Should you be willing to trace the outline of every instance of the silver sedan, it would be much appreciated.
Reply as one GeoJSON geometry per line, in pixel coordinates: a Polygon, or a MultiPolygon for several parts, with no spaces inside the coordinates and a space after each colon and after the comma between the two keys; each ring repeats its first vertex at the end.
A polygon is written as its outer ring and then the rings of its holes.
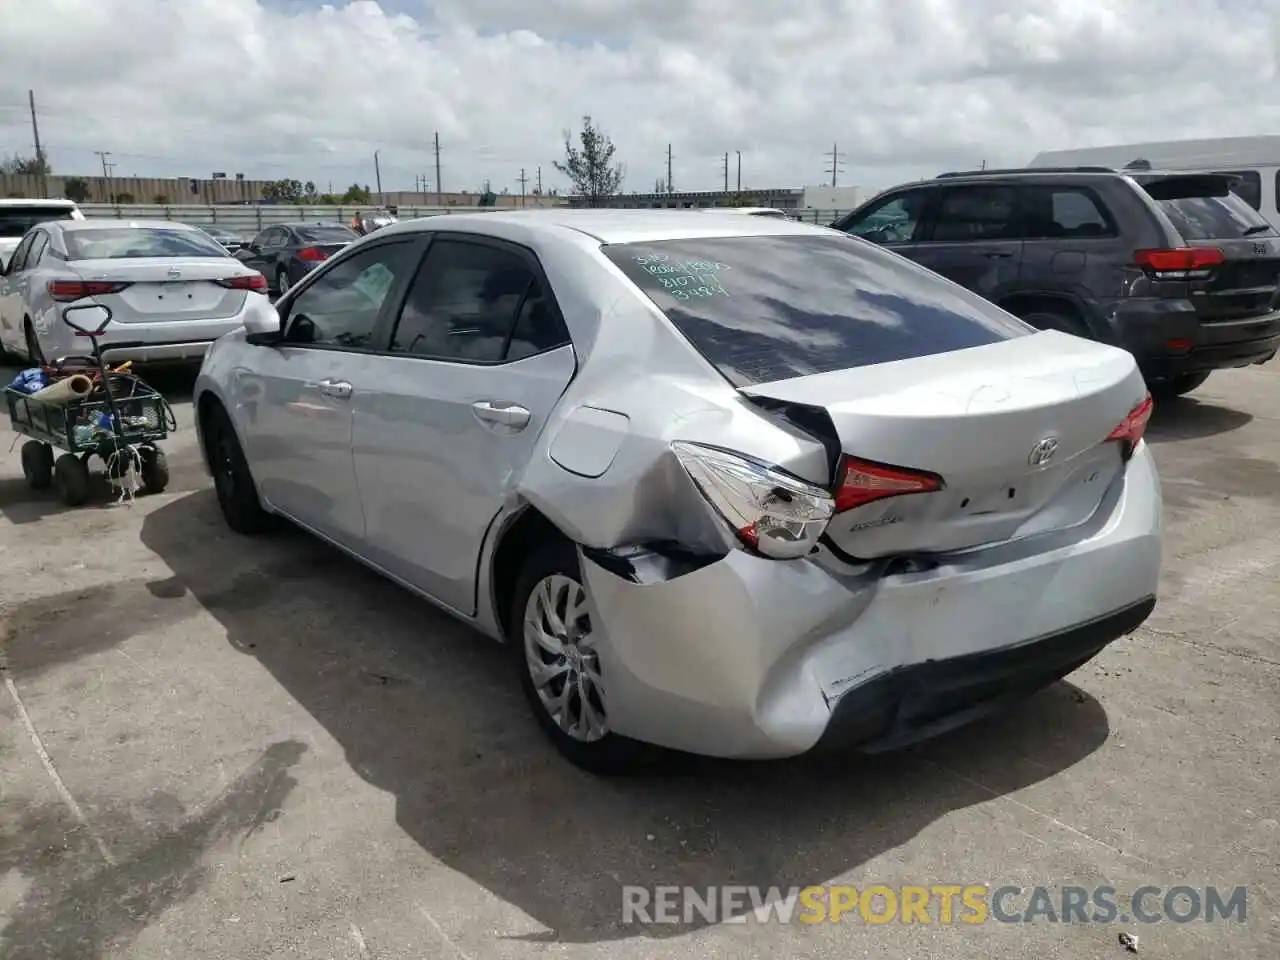
{"type": "Polygon", "coordinates": [[[114,321],[102,338],[103,353],[112,361],[135,360],[141,362],[180,360],[198,361],[216,338],[242,327],[245,312],[255,300],[266,302],[266,278],[232,258],[220,244],[197,228],[166,221],[63,220],[38,223],[24,237],[0,277],[0,348],[38,363],[88,352],[86,345],[59,317],[68,305],[100,305],[110,308],[114,321]]]}
{"type": "Polygon", "coordinates": [[[929,737],[1054,682],[1138,626],[1153,609],[1161,561],[1161,496],[1155,467],[1142,436],[1152,407],[1142,377],[1126,351],[1055,332],[1040,332],[936,274],[859,239],[785,219],[699,212],[547,210],[433,218],[393,225],[349,246],[270,307],[258,299],[243,331],[217,341],[194,388],[201,444],[227,524],[249,535],[287,518],[493,637],[506,641],[534,716],[564,755],[591,771],[618,771],[661,747],[729,757],[776,758],[821,749],[880,751],[929,737]]]}

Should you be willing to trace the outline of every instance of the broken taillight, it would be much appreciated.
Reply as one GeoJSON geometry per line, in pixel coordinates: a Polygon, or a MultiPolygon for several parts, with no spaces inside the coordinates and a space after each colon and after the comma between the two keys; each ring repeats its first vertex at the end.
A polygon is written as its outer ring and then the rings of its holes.
{"type": "Polygon", "coordinates": [[[944,486],[943,478],[930,472],[872,462],[844,454],[839,464],[835,489],[835,511],[841,512],[859,507],[875,501],[897,496],[940,491],[944,486]]]}
{"type": "Polygon", "coordinates": [[[762,555],[774,559],[792,559],[805,556],[816,547],[834,512],[834,501],[827,491],[753,459],[717,448],[679,440],[671,445],[676,457],[706,499],[733,529],[742,542],[762,555]]]}
{"type": "Polygon", "coordinates": [[[1118,442],[1122,444],[1123,458],[1128,461],[1143,438],[1145,430],[1153,412],[1153,401],[1149,392],[1142,401],[1131,410],[1121,422],[1105,439],[1109,442],[1118,442]]]}

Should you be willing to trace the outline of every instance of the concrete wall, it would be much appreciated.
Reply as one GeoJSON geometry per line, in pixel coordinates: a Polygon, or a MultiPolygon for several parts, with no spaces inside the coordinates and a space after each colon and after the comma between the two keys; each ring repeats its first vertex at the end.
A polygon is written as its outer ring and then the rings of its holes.
{"type": "Polygon", "coordinates": [[[803,207],[811,209],[821,209],[852,210],[871,196],[863,187],[851,185],[834,187],[826,186],[806,186],[803,191],[803,207]]]}

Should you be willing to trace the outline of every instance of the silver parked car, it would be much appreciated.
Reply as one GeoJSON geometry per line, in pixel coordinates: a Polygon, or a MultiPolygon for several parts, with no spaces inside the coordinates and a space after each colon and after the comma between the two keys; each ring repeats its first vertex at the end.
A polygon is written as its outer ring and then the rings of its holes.
{"type": "Polygon", "coordinates": [[[0,347],[36,363],[86,352],[85,344],[58,317],[69,304],[109,306],[115,320],[101,339],[104,356],[113,361],[134,360],[141,362],[200,359],[215,339],[242,326],[245,312],[257,299],[266,303],[266,280],[261,274],[244,266],[208,235],[197,228],[166,221],[59,220],[40,223],[27,232],[0,277],[0,347]]]}
{"type": "Polygon", "coordinates": [[[1120,349],[1033,328],[936,274],[861,240],[788,220],[701,212],[540,210],[433,218],[392,225],[345,248],[271,307],[258,298],[242,332],[220,339],[206,357],[194,391],[202,447],[227,524],[247,534],[283,515],[509,646],[534,716],[571,760],[593,771],[619,770],[644,755],[647,744],[728,757],[785,757],[818,748],[884,750],[933,735],[1055,681],[1139,625],[1153,609],[1161,560],[1161,501],[1156,470],[1142,436],[1152,407],[1131,355],[1120,349]]]}

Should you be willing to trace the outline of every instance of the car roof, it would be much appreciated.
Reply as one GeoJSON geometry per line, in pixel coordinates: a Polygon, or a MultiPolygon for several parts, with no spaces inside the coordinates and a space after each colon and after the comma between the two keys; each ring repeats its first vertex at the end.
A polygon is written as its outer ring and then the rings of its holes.
{"type": "Polygon", "coordinates": [[[763,236],[830,234],[826,228],[775,217],[753,217],[705,209],[594,209],[547,208],[536,210],[520,210],[441,215],[399,222],[380,231],[378,236],[425,231],[455,230],[516,238],[522,236],[576,233],[604,244],[667,240],[763,236]]]}
{"type": "Polygon", "coordinates": [[[318,227],[350,229],[345,223],[338,221],[306,220],[308,221],[293,221],[264,224],[262,229],[268,229],[272,227],[283,227],[293,229],[307,227],[318,227]]]}
{"type": "Polygon", "coordinates": [[[66,199],[7,198],[0,198],[0,207],[23,206],[21,207],[43,206],[53,209],[75,209],[78,205],[73,201],[66,199]]]}
{"type": "Polygon", "coordinates": [[[52,221],[60,229],[70,232],[77,232],[87,230],[110,228],[125,228],[166,229],[184,231],[192,231],[198,229],[182,222],[167,220],[146,220],[128,219],[130,220],[101,218],[97,219],[52,221]]]}

